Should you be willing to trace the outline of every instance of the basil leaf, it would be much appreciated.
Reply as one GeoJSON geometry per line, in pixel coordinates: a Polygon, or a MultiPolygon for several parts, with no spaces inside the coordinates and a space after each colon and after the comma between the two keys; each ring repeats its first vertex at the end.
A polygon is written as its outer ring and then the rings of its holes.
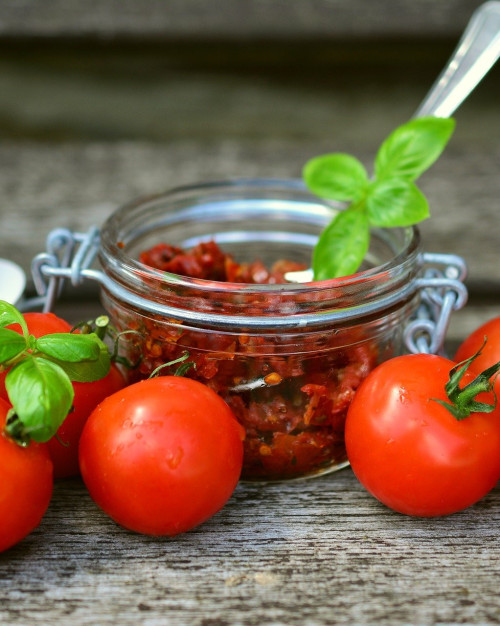
{"type": "Polygon", "coordinates": [[[11,369],[6,377],[5,383],[9,398],[18,417],[25,427],[28,434],[34,441],[41,442],[48,441],[57,431],[71,408],[74,396],[73,386],[64,371],[56,364],[46,359],[30,357],[20,362],[11,369]]]}
{"type": "Polygon", "coordinates": [[[20,324],[24,335],[27,336],[28,332],[27,326],[23,316],[14,306],[9,303],[5,301],[0,300],[0,327],[3,328],[6,326],[13,324],[20,324]]]}
{"type": "Polygon", "coordinates": [[[36,342],[36,348],[53,362],[58,364],[66,373],[71,380],[77,382],[88,382],[99,380],[108,374],[111,364],[111,357],[107,345],[94,333],[84,334],[58,333],[40,337],[36,342]]]}
{"type": "Polygon", "coordinates": [[[102,341],[94,334],[58,333],[53,333],[41,337],[36,340],[36,348],[46,355],[58,360],[70,362],[74,363],[86,360],[94,361],[98,359],[100,354],[102,341]]]}
{"type": "Polygon", "coordinates": [[[354,157],[344,153],[335,153],[316,157],[307,162],[303,171],[303,178],[308,188],[317,195],[323,198],[341,201],[351,200],[357,197],[367,185],[368,181],[366,170],[360,161],[354,157]]]}
{"type": "Polygon", "coordinates": [[[373,183],[366,200],[366,205],[370,224],[380,227],[403,227],[415,224],[429,217],[429,206],[426,198],[413,182],[397,179],[391,179],[373,183]]]}
{"type": "Polygon", "coordinates": [[[454,120],[450,118],[425,117],[412,120],[393,131],[380,147],[375,160],[375,175],[378,180],[395,177],[400,177],[409,180],[415,180],[436,161],[444,149],[452,134],[455,126],[454,120]]]}
{"type": "Polygon", "coordinates": [[[351,208],[351,209],[340,212],[334,219],[323,231],[313,251],[313,271],[315,280],[323,280],[353,274],[359,268],[368,249],[370,237],[367,212],[359,208],[351,208]]]}
{"type": "Polygon", "coordinates": [[[18,333],[12,330],[4,328],[0,328],[0,363],[4,363],[12,359],[26,349],[26,339],[18,333]]]}
{"type": "Polygon", "coordinates": [[[90,361],[71,362],[52,359],[51,360],[59,365],[67,375],[71,381],[78,382],[90,382],[102,379],[108,374],[111,366],[111,356],[106,345],[103,343],[97,359],[90,361]]]}

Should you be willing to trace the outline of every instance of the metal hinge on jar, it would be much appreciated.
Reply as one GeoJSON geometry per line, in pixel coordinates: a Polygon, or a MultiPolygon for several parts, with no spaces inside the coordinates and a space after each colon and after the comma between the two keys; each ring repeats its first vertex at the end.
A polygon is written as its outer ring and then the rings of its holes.
{"type": "Polygon", "coordinates": [[[455,255],[434,253],[423,253],[422,257],[424,273],[423,277],[416,280],[417,285],[421,292],[421,303],[413,320],[406,326],[404,334],[405,344],[409,352],[437,354],[442,350],[452,312],[463,308],[467,301],[468,295],[464,282],[466,275],[466,266],[464,260],[460,257],[455,255]]]}
{"type": "Polygon", "coordinates": [[[72,285],[78,286],[87,278],[92,279],[96,271],[90,269],[96,257],[99,247],[99,231],[98,227],[93,227],[86,233],[79,233],[66,229],[60,228],[52,230],[48,235],[46,241],[46,251],[35,256],[31,264],[31,272],[37,296],[21,302],[20,309],[25,310],[36,307],[41,307],[44,312],[51,311],[63,288],[65,280],[70,280],[72,285]]]}

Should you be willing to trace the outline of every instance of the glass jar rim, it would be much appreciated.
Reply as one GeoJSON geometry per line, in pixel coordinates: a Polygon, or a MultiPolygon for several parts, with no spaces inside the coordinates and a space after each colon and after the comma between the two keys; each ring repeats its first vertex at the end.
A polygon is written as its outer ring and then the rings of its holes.
{"type": "Polygon", "coordinates": [[[186,277],[158,270],[140,262],[130,251],[140,243],[147,248],[146,239],[160,242],[166,231],[175,232],[177,237],[191,236],[184,242],[219,240],[219,232],[210,234],[207,229],[219,229],[226,225],[255,223],[258,231],[239,229],[227,231],[239,247],[242,242],[237,237],[256,236],[261,245],[268,235],[272,241],[284,241],[283,237],[300,238],[293,241],[311,247],[322,229],[342,206],[324,201],[310,193],[297,179],[240,178],[178,187],[165,192],[137,199],[117,209],[103,225],[100,238],[99,257],[103,271],[103,288],[136,309],[199,327],[254,329],[285,332],[290,330],[341,324],[385,314],[395,307],[403,306],[416,295],[422,262],[419,230],[415,227],[372,230],[373,258],[367,260],[375,265],[351,276],[314,282],[263,284],[234,283],[186,277]],[[383,249],[387,261],[377,265],[378,249],[383,249]]]}
{"type": "MultiPolygon", "coordinates": [[[[328,290],[335,288],[345,288],[365,281],[376,282],[378,278],[386,276],[391,269],[402,265],[418,252],[420,245],[420,233],[417,226],[402,227],[390,230],[404,230],[406,237],[406,242],[403,248],[387,262],[343,277],[307,282],[292,282],[269,284],[254,284],[227,282],[188,277],[159,270],[144,264],[127,254],[119,233],[120,222],[129,217],[131,213],[159,203],[165,203],[174,198],[187,192],[201,193],[245,188],[266,190],[279,188],[304,194],[304,198],[332,209],[340,209],[344,206],[340,203],[323,200],[309,193],[303,182],[299,179],[255,178],[235,178],[225,180],[211,181],[188,185],[179,186],[157,194],[139,197],[117,208],[102,225],[100,236],[100,258],[116,267],[120,267],[123,274],[139,274],[145,279],[159,280],[164,284],[170,284],[180,287],[194,288],[206,292],[214,292],[227,291],[245,293],[270,294],[286,292],[295,293],[328,290]]],[[[384,229],[376,229],[381,234],[384,229]]]]}

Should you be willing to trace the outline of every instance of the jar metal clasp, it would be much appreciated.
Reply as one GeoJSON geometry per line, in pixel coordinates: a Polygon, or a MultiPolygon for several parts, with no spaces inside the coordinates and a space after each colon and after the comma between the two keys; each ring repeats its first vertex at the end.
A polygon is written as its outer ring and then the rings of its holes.
{"type": "Polygon", "coordinates": [[[423,277],[416,279],[416,285],[421,291],[421,303],[417,310],[416,314],[406,327],[404,333],[405,345],[410,353],[423,353],[436,354],[442,351],[452,312],[463,308],[469,296],[464,282],[467,272],[465,262],[461,257],[449,254],[429,253],[423,253],[422,258],[424,270],[423,277]]]}
{"type": "Polygon", "coordinates": [[[31,263],[31,272],[37,296],[21,301],[19,308],[25,311],[31,308],[41,307],[44,312],[51,311],[64,286],[64,282],[69,279],[73,287],[81,284],[85,278],[93,278],[96,272],[90,269],[93,264],[99,249],[99,231],[98,227],[92,227],[85,233],[80,233],[59,227],[49,232],[46,241],[46,251],[35,256],[31,263]]]}

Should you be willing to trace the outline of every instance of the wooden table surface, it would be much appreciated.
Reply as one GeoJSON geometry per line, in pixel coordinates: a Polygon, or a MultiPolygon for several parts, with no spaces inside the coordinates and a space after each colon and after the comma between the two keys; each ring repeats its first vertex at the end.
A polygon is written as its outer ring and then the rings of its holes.
{"type": "Polygon", "coordinates": [[[158,539],[123,531],[96,508],[78,479],[58,482],[52,503],[40,527],[19,545],[0,556],[0,622],[4,624],[48,624],[241,625],[416,624],[500,623],[498,580],[500,573],[500,544],[497,537],[500,520],[500,491],[498,487],[476,506],[450,517],[434,519],[411,518],[391,512],[365,493],[348,468],[337,473],[301,482],[262,485],[240,484],[223,510],[199,528],[173,539],[158,539]]]}
{"type": "MultiPolygon", "coordinates": [[[[375,1],[358,22],[354,17],[363,11],[362,0],[297,0],[289,14],[283,0],[249,0],[241,14],[230,0],[217,0],[214,11],[198,0],[147,0],[140,11],[134,2],[90,2],[35,1],[2,3],[0,9],[0,256],[16,260],[28,274],[31,257],[44,249],[46,233],[58,226],[81,231],[102,223],[115,207],[138,196],[158,192],[178,184],[243,176],[298,177],[307,158],[328,151],[354,152],[369,168],[377,146],[392,128],[410,118],[450,54],[476,2],[375,1]]],[[[117,624],[218,626],[233,625],[428,624],[500,624],[500,486],[470,509],[445,518],[421,519],[394,514],[367,494],[348,468],[339,472],[302,482],[239,485],[224,509],[203,525],[172,540],[136,535],[117,526],[94,505],[79,478],[57,482],[50,507],[40,526],[21,543],[0,556],[0,624],[39,625],[117,624]]],[[[446,342],[450,350],[481,322],[500,314],[499,231],[500,199],[500,75],[497,66],[456,114],[457,128],[448,150],[421,182],[431,204],[432,218],[422,226],[424,250],[462,254],[468,265],[469,304],[453,315],[446,342]]],[[[55,311],[74,322],[101,311],[96,287],[86,285],[63,296],[55,311]]]]}

